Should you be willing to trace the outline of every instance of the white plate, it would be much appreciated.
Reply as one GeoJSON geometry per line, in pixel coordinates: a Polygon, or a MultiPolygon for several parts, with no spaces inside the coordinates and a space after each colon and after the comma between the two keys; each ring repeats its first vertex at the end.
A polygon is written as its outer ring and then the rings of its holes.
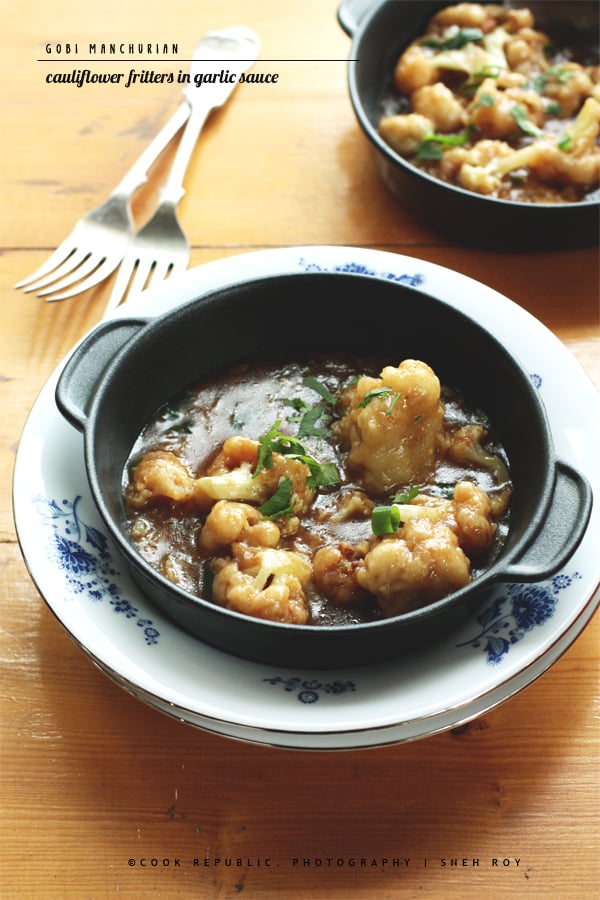
{"type": "MultiPolygon", "coordinates": [[[[598,605],[600,576],[600,506],[596,503],[584,539],[564,570],[548,581],[530,585],[499,585],[478,615],[433,644],[396,662],[339,671],[291,670],[240,660],[199,642],[165,619],[132,582],[123,562],[104,533],[88,487],[84,466],[82,436],[62,418],[54,403],[54,390],[62,362],[37,398],[24,429],[15,466],[13,498],[17,533],[28,569],[46,603],[80,647],[117,683],[150,705],[185,722],[230,737],[277,746],[319,750],[366,747],[417,739],[464,723],[522,690],[558,659],[586,625],[598,605]]],[[[591,382],[565,347],[548,329],[513,302],[480,283],[445,268],[411,257],[350,247],[296,247],[244,254],[189,270],[175,283],[118,309],[114,315],[155,315],[213,288],[272,273],[323,271],[353,272],[415,285],[478,319],[525,364],[546,406],[558,455],[588,476],[595,496],[600,496],[600,399],[591,382]]]]}

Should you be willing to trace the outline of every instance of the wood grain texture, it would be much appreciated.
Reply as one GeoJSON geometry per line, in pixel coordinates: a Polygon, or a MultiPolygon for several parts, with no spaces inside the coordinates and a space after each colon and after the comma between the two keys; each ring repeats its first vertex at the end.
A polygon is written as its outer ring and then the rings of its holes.
{"type": "MultiPolygon", "coordinates": [[[[105,198],[180,100],[177,84],[116,90],[45,85],[44,72],[68,68],[68,63],[40,63],[46,42],[122,40],[177,42],[184,57],[205,30],[244,21],[262,35],[261,58],[315,62],[261,62],[261,69],[281,72],[277,86],[239,86],[231,103],[211,119],[189,169],[180,217],[192,243],[192,266],[257,248],[305,244],[339,244],[380,248],[456,269],[508,296],[542,321],[573,353],[596,386],[600,387],[597,248],[549,254],[515,254],[469,249],[417,221],[381,184],[349,104],[344,63],[351,43],[336,23],[336,0],[237,0],[105,2],[98,13],[70,0],[55,0],[51,7],[25,0],[3,26],[0,260],[0,602],[1,731],[0,757],[0,893],[3,898],[58,900],[165,897],[339,900],[407,897],[474,898],[489,890],[497,896],[591,900],[598,896],[598,655],[600,624],[597,617],[555,665],[526,690],[464,727],[410,744],[337,753],[278,750],[205,733],[145,706],[108,679],[72,641],[38,595],[20,555],[11,514],[11,481],[16,449],[29,410],[45,380],[73,344],[101,318],[111,284],[64,303],[51,304],[13,289],[14,283],[38,266],[85,212],[105,198]]],[[[168,157],[134,207],[139,221],[148,214],[168,157]]]]}

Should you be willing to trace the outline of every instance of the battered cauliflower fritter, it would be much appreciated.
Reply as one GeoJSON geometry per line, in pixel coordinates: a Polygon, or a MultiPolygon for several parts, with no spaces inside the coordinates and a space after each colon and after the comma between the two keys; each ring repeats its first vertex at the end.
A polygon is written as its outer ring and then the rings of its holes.
{"type": "Polygon", "coordinates": [[[379,132],[381,136],[395,151],[404,156],[409,157],[415,154],[421,141],[434,131],[434,126],[432,121],[424,115],[414,112],[406,115],[393,115],[383,118],[379,124],[379,132]]]}
{"type": "Polygon", "coordinates": [[[304,589],[312,574],[312,569],[308,560],[297,552],[268,548],[251,548],[244,544],[234,544],[232,548],[233,558],[217,558],[212,565],[215,574],[212,586],[212,596],[215,601],[226,608],[261,619],[292,624],[306,624],[310,615],[307,597],[304,589]]]}
{"type": "Polygon", "coordinates": [[[230,548],[233,543],[242,542],[248,545],[260,547],[277,547],[280,539],[280,530],[274,522],[264,518],[256,508],[248,504],[220,499],[211,509],[201,530],[198,540],[198,545],[202,551],[213,555],[230,548]]]}
{"type": "Polygon", "coordinates": [[[362,481],[367,492],[381,494],[402,485],[424,481],[434,469],[438,455],[445,441],[444,422],[444,408],[440,398],[440,382],[431,368],[424,362],[409,359],[401,362],[399,366],[385,366],[379,378],[364,376],[352,387],[347,390],[341,402],[345,412],[337,424],[343,446],[348,449],[348,467],[362,481]]]}
{"type": "Polygon", "coordinates": [[[166,502],[185,504],[198,511],[207,511],[219,500],[233,500],[262,504],[276,492],[281,477],[288,477],[292,484],[292,498],[295,512],[300,515],[308,509],[314,498],[314,491],[306,484],[311,470],[301,461],[274,453],[272,466],[254,474],[258,455],[258,442],[242,437],[233,437],[225,440],[219,453],[208,467],[205,475],[195,478],[179,458],[170,451],[154,450],[147,452],[133,469],[126,491],[127,504],[133,509],[140,510],[155,503],[166,502]]]}
{"type": "Polygon", "coordinates": [[[405,524],[399,534],[383,538],[366,554],[363,568],[358,569],[356,578],[359,584],[374,595],[385,617],[399,615],[433,602],[466,585],[470,580],[470,569],[469,560],[459,545],[457,535],[443,522],[434,522],[426,517],[418,517],[405,524]]]}
{"type": "Polygon", "coordinates": [[[426,519],[434,523],[442,523],[455,533],[460,547],[470,559],[482,555],[491,549],[497,526],[494,520],[494,511],[491,499],[487,493],[471,481],[460,481],[455,485],[452,499],[424,494],[419,494],[407,504],[396,504],[401,522],[407,523],[420,519],[426,519]]]}
{"type": "Polygon", "coordinates": [[[325,596],[340,605],[354,604],[366,599],[369,595],[368,590],[359,584],[357,578],[357,573],[362,564],[368,548],[368,543],[364,542],[355,546],[348,543],[341,543],[337,545],[328,545],[317,550],[312,559],[314,583],[317,589],[325,596]]]}
{"type": "Polygon", "coordinates": [[[467,124],[473,128],[482,139],[508,139],[519,134],[520,129],[515,118],[515,109],[521,107],[529,122],[539,128],[544,124],[544,108],[541,96],[534,90],[521,87],[509,87],[503,90],[499,89],[496,79],[489,78],[482,82],[467,110],[467,124]]]}
{"type": "Polygon", "coordinates": [[[146,453],[133,469],[126,491],[127,504],[133,509],[140,510],[154,503],[164,501],[176,503],[188,503],[194,500],[196,489],[196,480],[176,455],[169,451],[154,450],[146,453]]]}

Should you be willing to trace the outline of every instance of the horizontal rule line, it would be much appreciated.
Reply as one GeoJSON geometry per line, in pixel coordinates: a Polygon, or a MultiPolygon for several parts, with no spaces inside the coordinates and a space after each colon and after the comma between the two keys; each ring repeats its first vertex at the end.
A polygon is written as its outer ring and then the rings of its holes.
{"type": "MultiPolygon", "coordinates": [[[[36,62],[46,62],[50,63],[63,62],[73,63],[92,62],[149,62],[202,63],[202,60],[157,57],[145,59],[139,58],[113,57],[97,57],[86,59],[60,56],[62,57],[49,57],[37,59],[36,62]]],[[[336,59],[307,58],[305,59],[260,59],[256,60],[250,59],[241,60],[237,59],[215,59],[205,60],[205,62],[217,63],[250,62],[260,63],[285,62],[338,62],[359,61],[355,59],[340,58],[336,59]]]]}

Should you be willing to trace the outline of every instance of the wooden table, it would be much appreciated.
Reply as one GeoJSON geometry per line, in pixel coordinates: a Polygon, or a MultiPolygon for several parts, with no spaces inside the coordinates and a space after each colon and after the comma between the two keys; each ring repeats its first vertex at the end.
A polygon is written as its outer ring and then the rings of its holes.
{"type": "MultiPolygon", "coordinates": [[[[468,249],[418,222],[382,185],[348,102],[345,62],[350,42],[336,22],[336,0],[238,0],[160,3],[156,0],[105,1],[100,8],[58,0],[49,6],[29,0],[3,22],[0,367],[0,469],[3,501],[0,513],[0,562],[2,694],[0,894],[5,898],[207,897],[306,898],[479,897],[485,888],[499,897],[598,897],[598,618],[550,670],[516,697],[459,730],[396,746],[334,753],[304,752],[244,744],[181,724],[144,705],[112,683],[79,650],[41,600],[22,561],[11,516],[11,476],[18,440],[28,411],[49,374],[78,338],[101,318],[110,285],[56,305],[12,288],[44,260],[81,215],[105,197],[180,101],[178,84],[145,84],[128,88],[46,84],[46,73],[81,67],[64,59],[68,42],[85,58],[89,42],[177,43],[179,58],[187,58],[199,35],[212,28],[242,22],[256,29],[262,40],[260,71],[280,73],[277,84],[239,86],[233,102],[212,117],[189,169],[180,217],[192,244],[191,266],[249,250],[299,244],[345,244],[390,250],[450,267],[490,285],[534,314],[563,341],[599,388],[598,250],[523,254],[468,249]],[[232,865],[203,865],[204,856],[234,859],[232,865]],[[410,859],[409,865],[383,865],[381,859],[410,859]],[[368,858],[369,866],[351,866],[349,858],[368,858]]],[[[97,61],[89,65],[97,71],[128,71],[129,64],[97,61]]],[[[177,64],[145,63],[159,71],[177,70],[177,64]]]]}

